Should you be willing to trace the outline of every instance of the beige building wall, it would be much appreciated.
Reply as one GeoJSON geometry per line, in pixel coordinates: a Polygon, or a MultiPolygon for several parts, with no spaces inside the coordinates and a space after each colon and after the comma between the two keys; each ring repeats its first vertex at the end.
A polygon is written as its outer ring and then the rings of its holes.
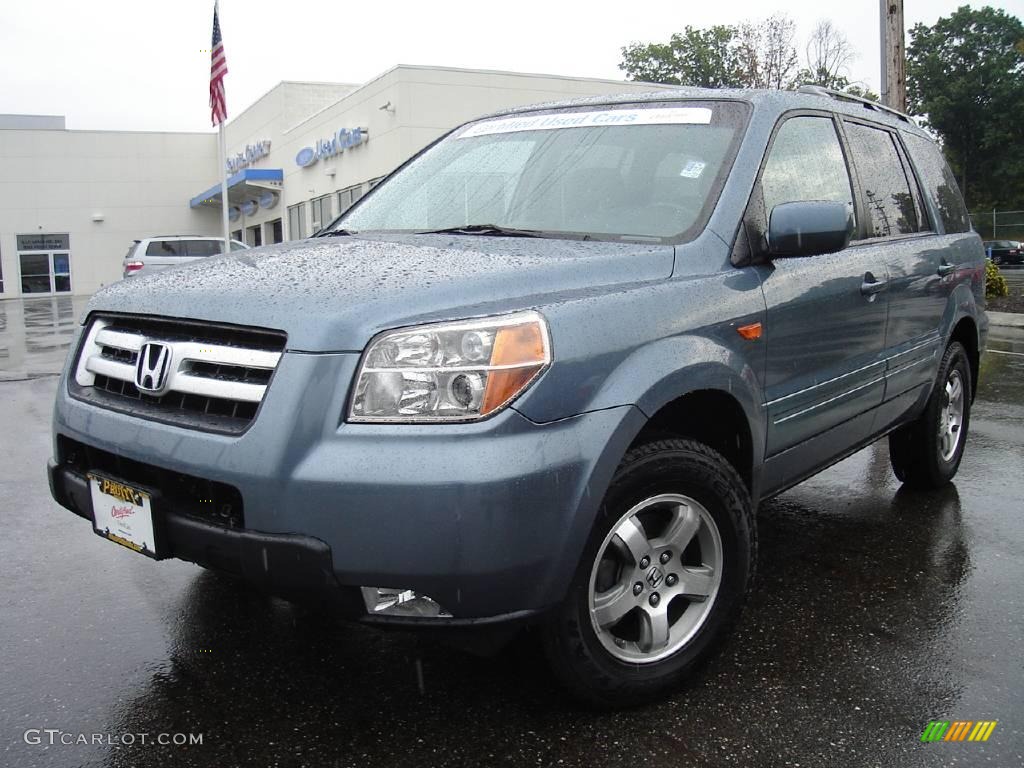
{"type": "Polygon", "coordinates": [[[121,262],[133,239],[155,234],[216,232],[218,220],[214,214],[191,211],[186,203],[216,166],[216,143],[209,134],[3,129],[0,121],[0,257],[4,289],[0,297],[18,296],[21,291],[17,235],[48,233],[70,235],[72,294],[90,294],[105,284],[121,279],[121,262]]]}

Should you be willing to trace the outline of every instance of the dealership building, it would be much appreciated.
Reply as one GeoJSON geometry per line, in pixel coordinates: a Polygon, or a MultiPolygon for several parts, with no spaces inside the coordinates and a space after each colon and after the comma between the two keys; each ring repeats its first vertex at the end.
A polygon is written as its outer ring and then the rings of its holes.
{"type": "MultiPolygon", "coordinates": [[[[283,81],[226,124],[229,216],[234,237],[254,246],[307,237],[351,205],[394,168],[449,129],[472,118],[513,106],[596,94],[647,91],[664,86],[616,81],[504,72],[399,65],[363,85],[283,81]]],[[[29,295],[86,295],[121,277],[122,260],[134,240],[159,235],[219,235],[222,200],[215,133],[67,130],[63,116],[0,115],[0,299],[29,295]]]]}

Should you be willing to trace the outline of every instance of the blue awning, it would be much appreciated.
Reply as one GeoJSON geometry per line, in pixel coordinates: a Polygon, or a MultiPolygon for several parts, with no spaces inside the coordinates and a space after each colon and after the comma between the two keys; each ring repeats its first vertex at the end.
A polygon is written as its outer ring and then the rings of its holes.
{"type": "MultiPolygon", "coordinates": [[[[231,176],[227,182],[228,189],[229,205],[243,203],[248,200],[256,199],[267,190],[279,190],[283,180],[283,169],[260,169],[246,168],[231,176]]],[[[219,209],[221,205],[221,185],[218,183],[190,200],[189,204],[190,208],[209,207],[215,207],[219,209]]]]}

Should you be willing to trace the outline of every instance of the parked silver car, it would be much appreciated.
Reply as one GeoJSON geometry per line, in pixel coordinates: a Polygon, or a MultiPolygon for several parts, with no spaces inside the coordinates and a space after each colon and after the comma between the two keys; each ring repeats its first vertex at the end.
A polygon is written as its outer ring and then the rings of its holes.
{"type": "MultiPolygon", "coordinates": [[[[210,236],[188,235],[179,236],[159,236],[133,241],[123,261],[123,277],[150,273],[211,256],[223,253],[223,238],[210,236]]],[[[236,240],[230,240],[230,248],[231,252],[250,248],[245,244],[236,240]]]]}

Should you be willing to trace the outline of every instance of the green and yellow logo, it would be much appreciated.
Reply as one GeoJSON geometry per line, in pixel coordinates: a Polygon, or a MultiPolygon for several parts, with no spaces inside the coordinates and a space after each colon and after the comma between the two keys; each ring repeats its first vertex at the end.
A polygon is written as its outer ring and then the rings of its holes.
{"type": "Polygon", "coordinates": [[[921,736],[921,742],[955,741],[959,742],[966,741],[984,742],[988,740],[997,725],[997,721],[930,721],[921,736]]]}

